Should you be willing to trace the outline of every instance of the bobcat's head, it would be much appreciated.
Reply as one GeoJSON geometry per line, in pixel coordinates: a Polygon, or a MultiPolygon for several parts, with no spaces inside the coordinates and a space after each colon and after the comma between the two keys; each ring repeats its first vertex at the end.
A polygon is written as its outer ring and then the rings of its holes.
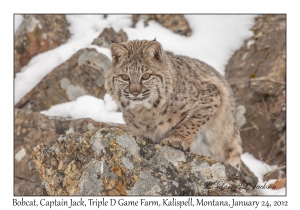
{"type": "Polygon", "coordinates": [[[111,49],[113,66],[108,72],[106,76],[105,88],[108,92],[118,104],[121,109],[126,109],[133,108],[137,105],[142,105],[147,108],[158,107],[165,103],[169,97],[172,91],[173,81],[173,73],[169,59],[163,50],[161,44],[155,40],[151,41],[145,40],[135,40],[120,44],[116,43],[112,43],[110,49],[111,49]]]}

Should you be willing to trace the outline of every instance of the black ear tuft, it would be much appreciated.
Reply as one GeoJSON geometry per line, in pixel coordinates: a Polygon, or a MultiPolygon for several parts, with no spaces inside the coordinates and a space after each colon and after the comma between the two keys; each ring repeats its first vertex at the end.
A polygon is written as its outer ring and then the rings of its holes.
{"type": "Polygon", "coordinates": [[[154,55],[153,53],[154,59],[159,61],[162,60],[161,57],[162,56],[158,53],[160,52],[154,51],[154,55]]]}
{"type": "Polygon", "coordinates": [[[155,39],[152,41],[156,41],[156,37],[155,39]]]}

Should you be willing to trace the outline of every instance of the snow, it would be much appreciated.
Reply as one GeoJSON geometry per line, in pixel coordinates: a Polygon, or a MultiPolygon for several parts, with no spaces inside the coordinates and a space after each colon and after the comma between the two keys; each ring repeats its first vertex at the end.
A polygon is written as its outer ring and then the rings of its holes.
{"type": "Polygon", "coordinates": [[[22,161],[20,160],[26,155],[26,151],[23,147],[22,149],[18,151],[15,155],[15,159],[18,161],[22,161]]]}
{"type": "MultiPolygon", "coordinates": [[[[110,15],[105,19],[100,15],[67,15],[67,20],[70,24],[69,29],[71,36],[67,42],[56,48],[40,54],[32,58],[28,64],[22,68],[20,73],[16,74],[15,83],[15,104],[33,88],[53,69],[64,62],[80,49],[89,48],[93,48],[111,58],[109,49],[90,44],[102,32],[105,27],[113,27],[116,32],[122,29],[127,33],[129,40],[138,39],[148,39],[153,40],[154,38],[162,44],[163,48],[176,54],[189,56],[203,61],[214,67],[218,71],[224,75],[225,67],[228,61],[235,51],[241,47],[245,39],[250,37],[254,34],[250,29],[254,22],[255,15],[184,15],[189,23],[192,30],[192,35],[187,37],[176,34],[154,21],[150,21],[148,27],[144,27],[143,21],[139,21],[134,29],[132,26],[131,15],[110,15]]],[[[122,117],[122,113],[117,112],[117,106],[110,96],[106,94],[104,99],[99,99],[92,96],[85,95],[79,97],[73,101],[53,106],[50,109],[40,112],[45,115],[52,116],[70,117],[75,119],[82,118],[90,118],[96,121],[104,122],[125,123],[122,117]]],[[[259,179],[262,183],[262,175],[277,167],[266,165],[249,154],[246,153],[241,156],[244,161],[259,179]]],[[[281,195],[285,194],[285,188],[278,190],[263,190],[258,193],[265,195],[277,194],[281,195]]],[[[15,15],[15,32],[24,18],[20,15],[15,15]]],[[[247,44],[252,45],[251,41],[247,44]]]]}
{"type": "Polygon", "coordinates": [[[104,95],[104,100],[94,97],[95,96],[86,95],[78,97],[75,101],[72,101],[52,106],[49,110],[42,111],[39,113],[49,116],[70,117],[74,119],[86,118],[90,118],[96,121],[103,122],[117,123],[121,124],[125,124],[121,112],[117,112],[118,108],[116,104],[108,94],[104,95]]]}
{"type": "Polygon", "coordinates": [[[14,31],[16,32],[19,27],[21,24],[24,18],[23,19],[23,15],[14,15],[14,31]]]}

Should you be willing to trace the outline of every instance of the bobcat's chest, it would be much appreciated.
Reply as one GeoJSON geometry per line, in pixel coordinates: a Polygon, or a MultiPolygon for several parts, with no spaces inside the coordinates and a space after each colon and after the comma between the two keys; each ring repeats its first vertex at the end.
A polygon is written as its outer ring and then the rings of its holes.
{"type": "Polygon", "coordinates": [[[133,110],[127,111],[123,111],[123,116],[126,123],[131,132],[132,132],[142,138],[144,138],[149,139],[153,141],[153,143],[158,143],[168,135],[170,131],[171,126],[169,122],[166,121],[165,117],[161,115],[158,111],[154,110],[148,110],[146,109],[141,111],[137,109],[135,113],[133,110]]]}

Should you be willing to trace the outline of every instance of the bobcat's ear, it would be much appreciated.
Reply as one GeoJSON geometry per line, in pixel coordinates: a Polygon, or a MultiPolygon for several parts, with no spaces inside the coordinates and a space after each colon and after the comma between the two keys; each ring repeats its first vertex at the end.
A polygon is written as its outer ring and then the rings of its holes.
{"type": "Polygon", "coordinates": [[[148,44],[144,50],[144,53],[146,53],[146,55],[158,61],[162,61],[163,59],[163,50],[161,44],[155,40],[152,41],[148,44]]]}
{"type": "Polygon", "coordinates": [[[112,63],[115,64],[121,61],[123,57],[124,59],[125,57],[128,53],[127,49],[120,44],[116,43],[112,43],[110,46],[110,48],[112,56],[112,63]]]}

